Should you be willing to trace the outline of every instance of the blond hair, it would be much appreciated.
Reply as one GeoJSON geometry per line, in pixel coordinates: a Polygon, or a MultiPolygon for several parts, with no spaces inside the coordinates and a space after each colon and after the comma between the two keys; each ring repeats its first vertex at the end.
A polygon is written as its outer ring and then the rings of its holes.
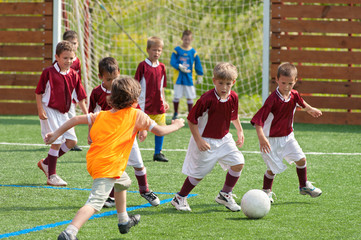
{"type": "Polygon", "coordinates": [[[111,90],[111,95],[107,97],[108,103],[109,105],[115,109],[123,109],[129,107],[131,107],[137,100],[139,96],[141,91],[141,87],[138,81],[134,80],[132,77],[128,76],[119,76],[113,80],[111,90]]]}
{"type": "Polygon", "coordinates": [[[63,40],[59,42],[56,47],[56,55],[59,56],[62,52],[67,51],[74,52],[75,54],[75,49],[73,44],[71,42],[64,40],[63,40]]]}
{"type": "Polygon", "coordinates": [[[227,62],[221,62],[216,65],[213,71],[213,73],[214,79],[219,80],[227,80],[231,81],[235,80],[238,76],[237,68],[232,64],[227,62]]]}
{"type": "Polygon", "coordinates": [[[149,49],[153,46],[159,46],[163,48],[164,44],[163,40],[159,37],[153,36],[151,37],[149,37],[147,41],[147,49],[149,49]]]}
{"type": "Polygon", "coordinates": [[[280,64],[277,71],[277,78],[280,78],[280,76],[291,77],[295,79],[297,79],[298,72],[296,67],[292,64],[288,62],[286,62],[281,64],[280,64]]]}

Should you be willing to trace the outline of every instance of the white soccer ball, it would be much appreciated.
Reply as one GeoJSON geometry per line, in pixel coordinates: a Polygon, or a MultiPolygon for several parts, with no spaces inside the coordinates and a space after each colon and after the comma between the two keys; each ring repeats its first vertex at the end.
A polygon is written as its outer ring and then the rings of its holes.
{"type": "Polygon", "coordinates": [[[257,189],[252,189],[243,195],[241,202],[241,208],[244,214],[249,218],[254,219],[258,219],[263,217],[267,215],[270,210],[271,205],[270,200],[268,196],[264,191],[257,189]]]}

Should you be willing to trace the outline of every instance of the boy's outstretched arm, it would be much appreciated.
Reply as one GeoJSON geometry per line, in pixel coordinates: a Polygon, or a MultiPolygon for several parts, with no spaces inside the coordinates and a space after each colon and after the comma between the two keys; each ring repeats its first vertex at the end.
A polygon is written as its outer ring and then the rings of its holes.
{"type": "Polygon", "coordinates": [[[321,116],[322,114],[322,112],[318,109],[311,106],[305,101],[304,102],[305,107],[304,109],[306,112],[312,116],[317,118],[321,116]]]}
{"type": "Polygon", "coordinates": [[[54,132],[53,132],[46,134],[44,141],[46,144],[50,144],[54,142],[57,138],[63,134],[68,130],[73,127],[79,124],[88,124],[88,120],[87,115],[80,115],[72,118],[67,121],[54,132]]]}
{"type": "Polygon", "coordinates": [[[159,126],[161,125],[155,125],[150,131],[156,135],[159,136],[163,136],[171,133],[176,131],[182,127],[184,126],[184,119],[176,119],[171,121],[173,122],[169,125],[159,126]]]}
{"type": "Polygon", "coordinates": [[[196,142],[199,150],[202,151],[206,151],[210,149],[210,146],[201,136],[198,129],[198,125],[193,123],[188,120],[188,124],[194,139],[196,142]]]}
{"type": "Polygon", "coordinates": [[[242,147],[244,143],[244,135],[242,126],[238,117],[236,120],[232,120],[232,122],[236,129],[237,130],[237,134],[238,138],[236,142],[236,145],[240,147],[242,147]]]}
{"type": "Polygon", "coordinates": [[[260,151],[266,153],[270,153],[271,149],[269,142],[265,136],[263,131],[262,126],[255,124],[256,131],[259,139],[260,149],[260,151]]]}

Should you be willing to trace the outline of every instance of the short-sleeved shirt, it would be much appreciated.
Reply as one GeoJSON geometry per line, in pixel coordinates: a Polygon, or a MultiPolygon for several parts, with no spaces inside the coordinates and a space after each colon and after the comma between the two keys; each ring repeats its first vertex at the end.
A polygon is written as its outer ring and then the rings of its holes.
{"type": "Polygon", "coordinates": [[[35,92],[37,94],[42,94],[42,103],[51,108],[56,109],[60,112],[63,113],[69,112],[71,101],[73,99],[78,102],[86,98],[86,94],[84,89],[81,83],[80,78],[76,71],[71,68],[65,73],[60,72],[60,68],[56,62],[53,65],[45,69],[42,73],[35,92]]]}
{"type": "Polygon", "coordinates": [[[194,124],[198,124],[198,128],[200,133],[202,137],[208,138],[221,139],[229,132],[230,122],[234,120],[238,119],[238,98],[237,94],[233,91],[231,91],[227,99],[221,99],[217,94],[216,89],[211,89],[202,95],[200,98],[192,108],[187,118],[190,122],[194,124]]]}
{"type": "Polygon", "coordinates": [[[107,96],[110,95],[111,92],[103,87],[101,83],[100,85],[94,88],[90,96],[89,107],[89,112],[94,112],[92,113],[98,112],[101,110],[110,110],[111,108],[108,104],[107,100],[107,96]]]}
{"type": "Polygon", "coordinates": [[[115,112],[109,111],[102,111],[94,114],[90,113],[89,115],[91,119],[92,125],[90,132],[92,143],[87,153],[87,170],[93,179],[100,178],[119,178],[125,170],[135,137],[137,132],[143,130],[151,130],[156,124],[143,112],[141,110],[130,107],[115,112]]]}
{"type": "Polygon", "coordinates": [[[297,105],[303,108],[305,107],[304,102],[302,98],[296,90],[291,90],[290,97],[287,99],[284,98],[277,88],[266,100],[264,104],[258,111],[254,116],[251,121],[251,125],[258,125],[262,127],[266,137],[281,137],[288,136],[293,130],[293,125],[294,115],[297,105]]]}
{"type": "Polygon", "coordinates": [[[166,85],[166,74],[165,65],[158,61],[154,66],[149,59],[144,59],[146,60],[139,64],[135,75],[135,79],[140,82],[141,88],[141,92],[138,101],[141,110],[148,114],[154,115],[166,113],[163,102],[165,96],[162,95],[162,90],[166,85]]]}

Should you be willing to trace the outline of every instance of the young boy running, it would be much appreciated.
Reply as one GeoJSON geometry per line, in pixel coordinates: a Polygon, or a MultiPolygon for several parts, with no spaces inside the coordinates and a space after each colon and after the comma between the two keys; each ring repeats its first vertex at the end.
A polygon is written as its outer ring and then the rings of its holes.
{"type": "Polygon", "coordinates": [[[234,200],[232,196],[232,192],[241,174],[244,164],[244,157],[237,147],[242,147],[244,140],[243,129],[238,117],[238,95],[230,89],[235,83],[238,75],[236,67],[229,63],[218,63],[214,69],[213,74],[214,74],[213,81],[215,88],[203,94],[192,109],[188,116],[188,123],[192,134],[184,162],[182,171],[187,177],[180,191],[176,194],[171,203],[177,210],[186,211],[192,211],[187,202],[187,196],[193,189],[214,167],[218,161],[224,169],[228,169],[224,185],[215,200],[218,203],[223,205],[231,211],[240,211],[240,207],[234,200]],[[229,132],[230,122],[236,127],[238,139],[236,143],[229,132]]]}
{"type": "MultiPolygon", "coordinates": [[[[165,65],[159,61],[163,48],[164,44],[162,39],[158,37],[150,37],[147,41],[147,48],[148,58],[139,64],[136,71],[135,78],[141,85],[141,93],[139,99],[139,105],[142,111],[144,111],[152,119],[160,125],[166,125],[166,119],[165,112],[168,110],[169,106],[165,99],[164,88],[167,86],[165,65]]],[[[153,161],[168,162],[168,160],[161,151],[162,149],[164,138],[163,136],[155,136],[155,150],[153,158],[153,161]]]]}
{"type": "Polygon", "coordinates": [[[83,207],[81,207],[70,224],[57,238],[61,240],[66,239],[77,239],[76,236],[79,230],[90,217],[96,212],[101,210],[113,186],[115,190],[115,197],[118,220],[118,228],[121,234],[127,233],[131,227],[137,224],[140,220],[140,215],[128,216],[126,209],[126,198],[124,197],[126,189],[129,188],[131,181],[125,171],[134,140],[138,131],[147,130],[152,132],[157,135],[165,135],[175,131],[184,126],[184,121],[179,119],[173,121],[171,125],[163,126],[159,126],[140,110],[135,108],[140,91],[140,84],[130,77],[117,77],[112,84],[111,94],[109,98],[109,103],[113,108],[108,111],[103,111],[74,117],[58,128],[55,132],[46,134],[45,141],[48,145],[69,129],[79,124],[90,124],[90,136],[92,143],[86,157],[87,161],[87,170],[94,180],[89,198],[83,207]]]}
{"type": "Polygon", "coordinates": [[[172,54],[170,63],[175,70],[177,70],[177,77],[176,81],[174,85],[174,100],[173,98],[174,112],[173,119],[176,119],[178,115],[178,108],[180,100],[184,95],[187,99],[188,111],[189,113],[193,105],[193,101],[196,97],[196,94],[193,82],[193,65],[198,76],[197,79],[197,83],[201,83],[203,78],[203,71],[200,59],[195,49],[191,47],[191,42],[193,41],[192,34],[191,30],[185,30],[182,35],[182,45],[175,48],[172,54]]]}
{"type": "Polygon", "coordinates": [[[321,195],[322,191],[318,188],[314,187],[307,179],[306,162],[306,157],[294,136],[293,129],[293,120],[296,107],[302,107],[307,113],[316,118],[323,114],[320,110],[311,106],[305,102],[296,90],[292,90],[297,81],[297,70],[294,65],[286,62],[279,66],[276,78],[277,88],[267,99],[264,104],[251,120],[251,124],[255,126],[259,140],[260,148],[262,157],[267,167],[267,169],[264,175],[263,189],[269,196],[271,203],[273,203],[272,193],[272,185],[276,174],[282,173],[287,167],[283,162],[283,158],[289,163],[295,162],[296,166],[296,170],[299,181],[299,188],[300,194],[304,195],[308,194],[312,197],[317,197],[321,195]]]}
{"type": "MultiPolygon", "coordinates": [[[[42,73],[39,82],[35,91],[38,113],[40,120],[42,137],[44,138],[46,134],[56,129],[69,119],[67,112],[68,112],[73,98],[77,101],[83,113],[86,114],[87,110],[85,102],[86,94],[80,82],[79,76],[74,70],[70,68],[75,57],[75,50],[72,44],[67,41],[62,41],[57,44],[55,57],[56,61],[53,65],[45,69],[42,73]]],[[[38,166],[45,174],[47,178],[47,184],[55,186],[65,186],[68,184],[56,174],[56,169],[57,159],[74,147],[77,142],[77,138],[74,129],[70,129],[53,142],[48,152],[48,156],[38,162],[38,166]]]]}
{"type": "MultiPolygon", "coordinates": [[[[111,91],[111,87],[112,81],[116,78],[120,76],[120,72],[119,68],[118,63],[115,58],[110,57],[106,57],[101,60],[98,65],[99,73],[98,75],[102,82],[99,86],[95,87],[92,92],[90,98],[89,109],[89,113],[93,113],[98,112],[102,110],[110,110],[111,108],[108,104],[106,98],[110,95],[111,91]]],[[[136,138],[135,140],[128,161],[128,165],[133,167],[138,183],[140,195],[144,198],[153,206],[158,206],[160,203],[160,201],[156,194],[151,190],[149,188],[147,180],[147,176],[146,169],[144,165],[138,144],[136,138]]],[[[112,191],[104,206],[107,207],[115,207],[114,196],[114,191],[112,191]]],[[[143,141],[147,135],[147,131],[141,131],[138,136],[141,142],[143,141]]]]}

